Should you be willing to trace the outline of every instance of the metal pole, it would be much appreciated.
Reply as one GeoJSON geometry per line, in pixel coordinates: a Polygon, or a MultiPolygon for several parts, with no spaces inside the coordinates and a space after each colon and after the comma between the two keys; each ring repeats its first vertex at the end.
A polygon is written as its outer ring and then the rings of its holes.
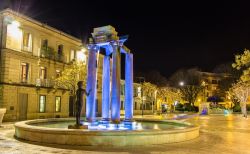
{"type": "MultiPolygon", "coordinates": [[[[144,107],[143,94],[143,88],[141,88],[142,98],[142,117],[144,113],[143,114],[144,107]]],[[[143,86],[143,82],[141,85],[143,86]]]]}

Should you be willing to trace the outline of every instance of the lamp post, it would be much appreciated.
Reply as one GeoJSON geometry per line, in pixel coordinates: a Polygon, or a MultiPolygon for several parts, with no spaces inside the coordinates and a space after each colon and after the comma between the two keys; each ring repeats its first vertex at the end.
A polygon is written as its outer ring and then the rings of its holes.
{"type": "Polygon", "coordinates": [[[206,82],[204,81],[203,80],[201,84],[203,87],[203,102],[207,101],[206,100],[205,97],[206,99],[206,94],[205,96],[206,92],[206,88],[205,90],[206,86],[206,82]]]}
{"type": "Polygon", "coordinates": [[[154,101],[152,105],[152,111],[154,115],[154,106],[157,102],[157,90],[155,90],[154,95],[154,101]]]}
{"type": "Polygon", "coordinates": [[[143,117],[144,113],[144,103],[143,96],[144,98],[143,93],[143,85],[145,81],[145,78],[143,77],[138,77],[139,81],[140,81],[141,89],[141,103],[142,105],[141,110],[142,110],[141,114],[143,117]]]}

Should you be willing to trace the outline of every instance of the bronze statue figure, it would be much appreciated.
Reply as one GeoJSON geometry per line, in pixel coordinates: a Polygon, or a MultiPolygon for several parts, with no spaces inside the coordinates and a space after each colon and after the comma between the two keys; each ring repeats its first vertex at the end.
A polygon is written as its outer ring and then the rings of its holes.
{"type": "Polygon", "coordinates": [[[86,96],[90,96],[89,95],[91,91],[91,88],[87,93],[85,89],[83,89],[83,81],[79,81],[77,85],[78,85],[78,88],[76,92],[76,97],[77,95],[76,102],[76,125],[79,125],[77,126],[81,125],[80,120],[82,107],[84,102],[84,94],[86,94],[86,96]]]}

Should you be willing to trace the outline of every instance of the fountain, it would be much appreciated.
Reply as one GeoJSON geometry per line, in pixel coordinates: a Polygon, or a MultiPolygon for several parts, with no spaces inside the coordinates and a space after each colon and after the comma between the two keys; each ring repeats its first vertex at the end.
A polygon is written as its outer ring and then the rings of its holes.
{"type": "Polygon", "coordinates": [[[148,120],[144,119],[134,121],[133,116],[133,55],[128,48],[123,45],[128,38],[127,36],[122,37],[118,37],[115,29],[111,26],[105,26],[103,27],[95,28],[93,34],[92,32],[93,39],[90,39],[88,46],[88,71],[86,92],[91,91],[87,97],[86,108],[86,121],[81,122],[85,129],[68,129],[68,126],[74,124],[76,120],[68,119],[39,119],[19,122],[15,124],[15,136],[20,139],[45,143],[76,145],[95,145],[114,146],[147,145],[169,143],[184,141],[199,137],[199,127],[184,122],[160,120],[148,120]],[[98,120],[95,115],[96,107],[95,105],[96,95],[97,69],[96,62],[99,59],[100,47],[105,49],[103,64],[102,102],[102,117],[98,120]],[[125,115],[122,121],[120,117],[120,91],[121,69],[121,54],[125,54],[125,115]]]}

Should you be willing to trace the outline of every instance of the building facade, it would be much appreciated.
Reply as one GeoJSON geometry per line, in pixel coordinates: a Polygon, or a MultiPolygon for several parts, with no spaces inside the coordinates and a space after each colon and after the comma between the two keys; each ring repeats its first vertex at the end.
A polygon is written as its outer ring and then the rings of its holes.
{"type": "Polygon", "coordinates": [[[68,117],[69,113],[69,107],[68,103],[69,99],[69,91],[65,89],[59,89],[55,90],[53,87],[53,79],[59,76],[63,69],[67,67],[73,59],[80,58],[83,54],[81,50],[82,41],[53,28],[36,21],[28,17],[17,13],[8,9],[1,12],[0,15],[1,52],[0,75],[0,106],[6,108],[7,112],[4,119],[8,121],[40,118],[63,117],[68,117]]]}

